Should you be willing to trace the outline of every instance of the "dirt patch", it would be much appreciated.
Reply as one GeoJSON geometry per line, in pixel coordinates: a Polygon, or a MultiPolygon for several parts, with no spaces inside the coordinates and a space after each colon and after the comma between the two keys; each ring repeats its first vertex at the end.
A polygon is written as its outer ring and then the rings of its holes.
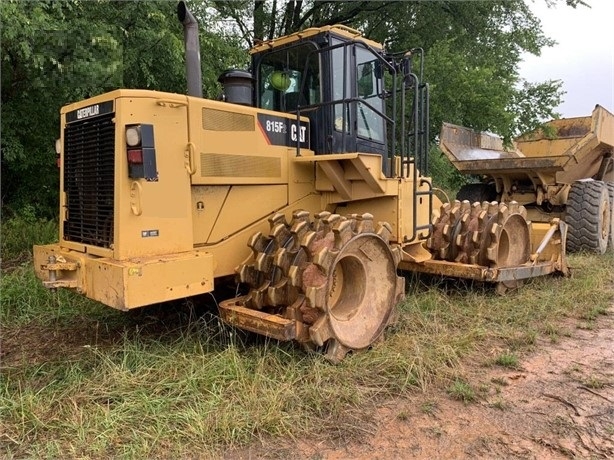
{"type": "Polygon", "coordinates": [[[134,340],[137,336],[143,340],[174,340],[187,330],[189,325],[196,317],[204,321],[211,316],[208,312],[209,305],[183,304],[179,302],[174,304],[160,304],[126,312],[113,312],[104,310],[109,307],[103,307],[104,314],[98,318],[96,314],[84,314],[71,317],[69,321],[51,320],[46,324],[32,323],[18,327],[3,328],[0,340],[0,369],[16,369],[28,366],[75,360],[84,354],[89,354],[86,348],[93,347],[101,349],[108,349],[119,346],[126,341],[134,340]]]}
{"type": "Polygon", "coordinates": [[[84,320],[82,323],[68,326],[40,325],[29,325],[18,328],[3,331],[3,336],[0,345],[0,360],[3,368],[12,368],[37,365],[53,362],[63,362],[76,359],[83,353],[85,348],[93,346],[105,348],[121,343],[124,331],[117,328],[113,329],[101,322],[84,320]]]}
{"type": "Polygon", "coordinates": [[[264,445],[233,453],[233,458],[287,457],[317,459],[362,459],[501,458],[614,458],[614,307],[598,320],[593,329],[570,327],[568,336],[555,341],[540,339],[536,345],[535,352],[524,357],[515,369],[492,365],[468,367],[466,381],[478,394],[477,402],[465,403],[454,400],[442,389],[387,402],[377,409],[371,422],[364,427],[364,435],[357,438],[355,432],[350,442],[321,442],[314,440],[298,441],[275,447],[264,445]]]}

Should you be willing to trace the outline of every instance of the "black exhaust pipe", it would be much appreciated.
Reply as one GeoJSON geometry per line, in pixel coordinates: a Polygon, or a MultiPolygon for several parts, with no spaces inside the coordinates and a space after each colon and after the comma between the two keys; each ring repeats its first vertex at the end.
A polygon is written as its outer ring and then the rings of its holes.
{"type": "Polygon", "coordinates": [[[184,37],[188,95],[202,98],[202,81],[200,55],[199,34],[198,23],[184,1],[180,1],[177,6],[177,14],[179,21],[183,24],[184,30],[184,37]]]}

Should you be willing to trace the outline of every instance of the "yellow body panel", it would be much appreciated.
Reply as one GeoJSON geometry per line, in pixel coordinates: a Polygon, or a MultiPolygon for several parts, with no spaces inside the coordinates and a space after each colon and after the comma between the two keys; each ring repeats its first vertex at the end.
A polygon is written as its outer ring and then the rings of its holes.
{"type": "MultiPolygon", "coordinates": [[[[214,244],[203,247],[214,256],[214,277],[218,278],[231,275],[235,275],[235,268],[248,257],[252,255],[252,251],[247,247],[247,243],[252,235],[257,232],[261,232],[266,235],[269,231],[269,224],[268,219],[271,215],[267,215],[261,219],[242,229],[230,237],[214,244]]],[[[290,222],[293,210],[304,209],[314,213],[320,211],[320,196],[312,193],[278,211],[285,214],[287,221],[290,222]]],[[[236,219],[240,221],[239,216],[239,212],[236,219]]]]}
{"type": "Polygon", "coordinates": [[[317,35],[324,32],[330,32],[343,38],[361,42],[375,49],[380,50],[383,48],[381,44],[363,37],[361,32],[344,25],[337,24],[337,25],[319,27],[315,28],[310,28],[285,36],[263,42],[257,45],[250,50],[251,54],[257,53],[269,49],[282,46],[317,35]]]}
{"type": "MultiPolygon", "coordinates": [[[[116,133],[115,140],[115,198],[114,241],[112,257],[118,260],[125,260],[136,256],[180,253],[193,249],[193,244],[189,174],[185,170],[183,152],[188,141],[187,122],[187,96],[147,91],[119,90],[79,104],[85,107],[97,101],[114,100],[116,133]],[[133,180],[128,177],[126,154],[125,130],[118,127],[136,123],[150,123],[155,125],[156,134],[157,166],[160,176],[158,181],[133,180]],[[158,230],[158,237],[142,237],[142,231],[158,230]],[[173,135],[162,135],[170,131],[173,135]]],[[[73,105],[62,111],[62,120],[65,124],[65,112],[74,109],[73,105]]]]}
{"type": "MultiPolygon", "coordinates": [[[[192,185],[203,184],[209,185],[218,184],[284,184],[288,182],[288,146],[269,144],[257,116],[259,114],[267,114],[282,119],[296,121],[296,115],[279,113],[235,104],[196,98],[189,98],[189,129],[193,152],[194,173],[191,177],[192,185]]],[[[307,119],[303,117],[301,120],[306,123],[307,119]]]]}
{"type": "MultiPolygon", "coordinates": [[[[414,231],[415,226],[429,227],[430,214],[441,206],[436,197],[415,196],[414,172],[411,166],[403,177],[387,178],[382,172],[382,156],[374,154],[358,153],[318,155],[303,147],[299,152],[289,145],[271,145],[260,121],[269,116],[296,124],[296,116],[232,104],[158,92],[117,90],[64,108],[62,112],[63,129],[69,112],[98,103],[112,101],[114,110],[114,236],[108,248],[67,240],[62,233],[59,244],[35,247],[34,259],[37,275],[50,287],[68,287],[115,308],[126,309],[213,291],[214,280],[234,274],[235,268],[252,254],[246,243],[255,232],[269,232],[268,218],[275,212],[282,212],[290,222],[294,210],[303,209],[313,214],[326,210],[343,215],[371,213],[376,221],[387,221],[392,227],[391,240],[404,247],[412,260],[422,258],[420,248],[429,229],[414,231]],[[158,177],[152,181],[129,178],[125,130],[127,125],[148,124],[153,125],[158,177]]],[[[428,193],[430,180],[417,175],[419,192],[428,193]]],[[[61,229],[66,218],[66,194],[62,188],[61,229]]]]}
{"type": "Polygon", "coordinates": [[[287,185],[282,185],[234,186],[230,191],[221,210],[207,243],[213,244],[232,236],[253,222],[268,218],[271,214],[287,205],[287,185]]]}
{"type": "Polygon", "coordinates": [[[231,186],[201,186],[192,186],[193,231],[195,245],[201,245],[207,243],[212,230],[215,224],[217,217],[220,213],[231,186]]]}
{"type": "Polygon", "coordinates": [[[58,271],[57,275],[63,281],[74,281],[70,287],[92,299],[118,309],[125,310],[155,303],[197,295],[212,291],[214,279],[213,270],[213,255],[204,251],[192,251],[161,256],[152,256],[120,261],[115,259],[93,257],[79,252],[67,250],[56,244],[34,247],[35,268],[37,276],[44,281],[50,281],[50,271],[39,268],[52,256],[59,260],[76,263],[76,270],[58,271]]]}
{"type": "MultiPolygon", "coordinates": [[[[213,291],[214,279],[234,274],[234,270],[251,252],[246,243],[255,231],[268,232],[268,216],[277,211],[285,213],[289,221],[294,209],[303,208],[315,213],[321,209],[321,196],[314,190],[315,170],[312,164],[295,162],[297,149],[282,145],[271,145],[257,119],[258,112],[296,123],[296,116],[225,103],[160,92],[137,90],[118,90],[62,108],[62,136],[68,113],[91,105],[112,102],[114,115],[114,167],[113,240],[108,248],[66,239],[62,230],[59,244],[35,247],[34,259],[37,275],[50,287],[67,287],[115,308],[125,309],[213,291]],[[125,126],[150,123],[154,127],[158,180],[130,179],[128,169],[125,126]],[[68,265],[49,265],[50,256],[67,261],[68,265]]],[[[62,167],[60,229],[65,227],[67,201],[62,167]]],[[[313,152],[303,148],[300,154],[306,158],[313,157],[313,152]]]]}

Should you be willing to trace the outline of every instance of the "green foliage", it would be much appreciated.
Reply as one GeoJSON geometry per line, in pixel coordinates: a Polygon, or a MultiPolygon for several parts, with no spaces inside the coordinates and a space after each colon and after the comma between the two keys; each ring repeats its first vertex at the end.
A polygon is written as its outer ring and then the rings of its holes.
{"type": "Polygon", "coordinates": [[[0,251],[3,267],[14,265],[30,259],[33,244],[47,244],[58,240],[58,226],[56,221],[36,217],[36,211],[34,207],[30,206],[26,206],[20,211],[20,215],[9,218],[4,217],[0,229],[0,251]]]}
{"type": "MultiPolygon", "coordinates": [[[[556,116],[552,109],[561,99],[561,83],[556,81],[528,84],[520,80],[516,68],[522,52],[538,53],[552,42],[542,34],[538,19],[531,14],[526,1],[490,0],[467,2],[400,2],[396,1],[316,2],[243,0],[235,2],[202,2],[191,6],[199,21],[204,93],[205,97],[216,98],[219,93],[217,78],[226,67],[246,67],[249,58],[243,47],[253,43],[254,36],[269,38],[309,27],[340,23],[361,29],[369,37],[386,44],[390,51],[406,50],[419,46],[425,50],[426,81],[431,82],[431,110],[430,131],[434,139],[443,120],[503,135],[506,139],[533,128],[546,119],[556,116]]],[[[139,88],[185,93],[182,29],[176,18],[175,3],[161,0],[116,2],[108,1],[84,2],[77,0],[26,2],[6,0],[0,3],[1,38],[2,144],[2,208],[14,211],[28,204],[34,208],[36,215],[52,218],[57,214],[59,176],[55,164],[54,141],[58,136],[59,108],[67,104],[120,87],[139,88]]]]}
{"type": "MultiPolygon", "coordinates": [[[[13,213],[27,205],[33,207],[36,215],[50,218],[57,217],[59,178],[53,142],[59,137],[59,111],[62,106],[121,87],[147,89],[184,93],[186,88],[182,28],[176,17],[176,3],[167,1],[85,2],[77,0],[25,2],[7,0],[0,3],[1,38],[2,168],[2,209],[13,213]]],[[[201,50],[205,96],[216,98],[219,92],[217,77],[228,66],[244,66],[248,58],[231,35],[211,33],[204,7],[200,19],[201,50]]]]}
{"type": "Polygon", "coordinates": [[[456,380],[448,389],[449,395],[454,399],[467,403],[475,401],[477,397],[475,392],[469,383],[462,380],[456,380]]]}
{"type": "Polygon", "coordinates": [[[510,135],[515,116],[506,110],[509,102],[513,99],[515,78],[513,74],[501,76],[496,62],[482,65],[469,63],[469,59],[458,52],[452,42],[438,42],[430,49],[426,60],[425,71],[431,86],[431,131],[437,134],[443,121],[470,127],[510,135]]]}
{"type": "Polygon", "coordinates": [[[503,367],[514,368],[518,367],[518,357],[514,354],[509,352],[505,352],[498,356],[495,361],[496,364],[503,367]]]}
{"type": "Polygon", "coordinates": [[[36,213],[50,217],[55,214],[58,192],[58,173],[55,164],[54,139],[58,137],[59,107],[70,101],[77,100],[108,89],[119,83],[115,80],[118,44],[109,33],[107,24],[101,21],[92,21],[89,15],[90,8],[77,1],[58,2],[48,1],[25,3],[5,0],[0,6],[2,66],[2,168],[3,172],[2,191],[2,204],[10,206],[14,210],[27,205],[34,206],[36,213]]]}
{"type": "Polygon", "coordinates": [[[0,280],[0,323],[5,331],[9,328],[18,328],[32,323],[59,324],[74,323],[75,319],[85,313],[95,317],[105,318],[112,310],[66,290],[52,292],[43,287],[42,283],[35,276],[31,264],[24,264],[4,271],[0,280]]]}
{"type": "Polygon", "coordinates": [[[546,135],[555,135],[550,127],[543,125],[544,121],[559,118],[559,114],[552,109],[562,103],[562,97],[564,93],[562,90],[562,81],[556,80],[534,84],[524,81],[519,89],[516,90],[512,104],[513,113],[517,114],[514,134],[523,134],[534,130],[537,128],[542,128],[546,135]]]}

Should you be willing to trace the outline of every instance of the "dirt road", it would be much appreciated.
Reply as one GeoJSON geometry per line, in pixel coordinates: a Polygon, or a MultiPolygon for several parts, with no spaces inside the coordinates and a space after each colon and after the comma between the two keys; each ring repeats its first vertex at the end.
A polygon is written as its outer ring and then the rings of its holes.
{"type": "Polygon", "coordinates": [[[364,438],[346,443],[341,439],[337,444],[301,441],[272,450],[264,446],[241,452],[243,458],[275,457],[337,460],[342,459],[473,459],[477,458],[496,459],[614,458],[614,307],[599,319],[593,328],[579,328],[577,323],[568,325],[566,336],[554,342],[544,339],[537,343],[534,352],[523,357],[514,369],[495,366],[467,366],[467,380],[471,387],[478,389],[476,401],[468,403],[455,400],[442,390],[389,402],[377,410],[371,425],[364,428],[364,438]]]}

